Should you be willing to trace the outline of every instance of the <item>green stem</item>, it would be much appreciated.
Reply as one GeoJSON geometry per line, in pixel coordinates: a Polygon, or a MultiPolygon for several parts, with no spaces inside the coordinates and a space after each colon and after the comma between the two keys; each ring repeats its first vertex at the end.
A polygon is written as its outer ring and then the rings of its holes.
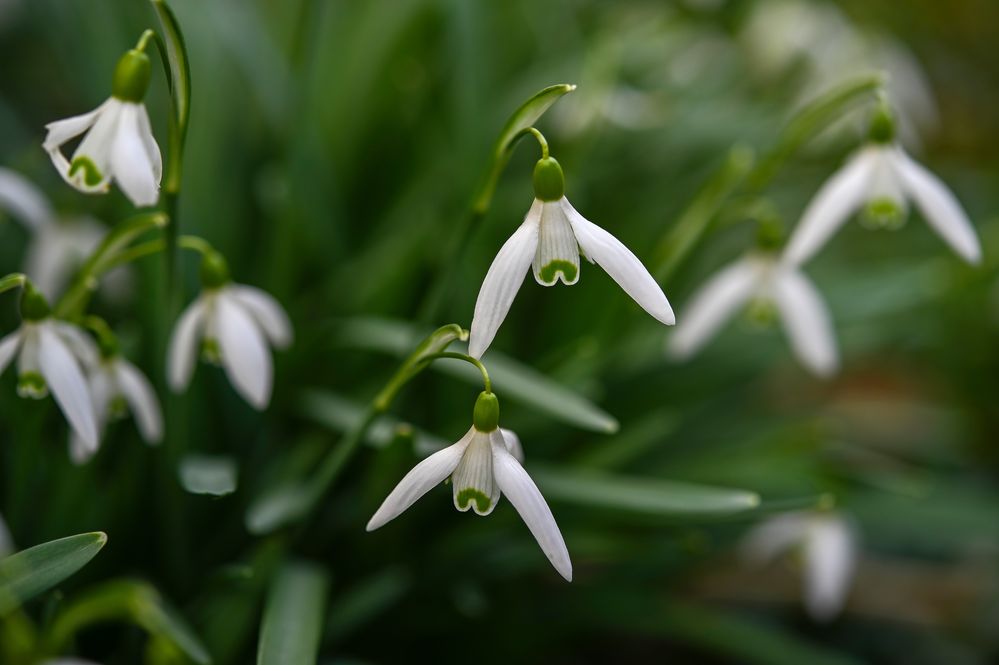
{"type": "Polygon", "coordinates": [[[445,358],[462,360],[475,366],[479,370],[482,375],[484,387],[484,391],[488,393],[492,393],[492,384],[487,370],[483,363],[479,360],[466,354],[451,352],[441,352],[424,357],[425,365],[429,365],[433,360],[445,358]]]}
{"type": "Polygon", "coordinates": [[[145,52],[148,44],[151,39],[156,39],[156,34],[154,30],[150,29],[146,29],[141,35],[134,49],[141,52],[145,52]]]}
{"type": "Polygon", "coordinates": [[[542,159],[547,159],[549,156],[549,149],[547,141],[541,132],[534,127],[530,127],[521,134],[529,133],[532,134],[539,144],[542,152],[542,159]]]}

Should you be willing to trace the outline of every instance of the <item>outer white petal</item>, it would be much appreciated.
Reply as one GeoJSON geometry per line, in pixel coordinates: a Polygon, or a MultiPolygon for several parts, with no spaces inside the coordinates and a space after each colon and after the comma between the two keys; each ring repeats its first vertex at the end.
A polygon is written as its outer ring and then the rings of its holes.
{"type": "Polygon", "coordinates": [[[489,269],[481,286],[476,302],[470,331],[469,354],[479,359],[489,346],[508,312],[534,258],[538,243],[540,218],[542,202],[536,199],[521,225],[500,249],[489,269]]]}
{"type": "Polygon", "coordinates": [[[765,521],[753,528],[746,536],[740,545],[740,555],[751,564],[756,565],[765,564],[805,539],[811,515],[806,513],[796,512],[776,516],[765,521]]]}
{"type": "Polygon", "coordinates": [[[610,233],[582,217],[563,196],[560,202],[572,226],[580,247],[587,258],[604,269],[617,284],[648,313],[664,324],[671,325],[675,323],[675,317],[667,299],[659,285],[635,255],[610,233]]]}
{"type": "Polygon", "coordinates": [[[869,146],[855,153],[845,165],[824,183],[808,205],[789,239],[784,257],[787,262],[799,265],[810,259],[825,243],[834,232],[865,202],[871,177],[879,159],[879,153],[883,148],[869,146]]]}
{"type": "Polygon", "coordinates": [[[232,284],[225,289],[242,305],[246,308],[261,327],[273,345],[278,348],[287,348],[293,342],[293,331],[291,323],[285,311],[278,301],[269,294],[258,288],[246,285],[232,284]]]}
{"type": "Polygon", "coordinates": [[[99,244],[107,232],[101,225],[92,219],[84,217],[46,225],[34,234],[26,254],[25,263],[25,272],[30,276],[36,287],[51,299],[55,299],[62,290],[71,274],[76,271],[99,244]]]}
{"type": "Polygon", "coordinates": [[[779,267],[774,277],[773,289],[774,299],[780,313],[782,323],[795,354],[812,372],[823,377],[832,375],[839,368],[838,354],[833,326],[827,309],[821,296],[808,279],[796,269],[790,266],[779,267]]]}
{"type": "Polygon", "coordinates": [[[842,518],[835,516],[820,516],[814,518],[805,545],[805,601],[809,614],[816,620],[827,621],[840,612],[846,599],[854,569],[856,556],[854,538],[851,528],[842,518]]]}
{"type": "Polygon", "coordinates": [[[191,303],[182,314],[174,328],[170,340],[168,352],[168,381],[172,390],[176,392],[182,391],[189,383],[199,351],[199,344],[202,330],[205,324],[205,300],[203,296],[191,303]]]}
{"type": "Polygon", "coordinates": [[[758,289],[763,265],[760,260],[746,257],[727,266],[713,276],[692,296],[689,306],[683,313],[680,322],[668,340],[667,351],[673,357],[679,359],[690,357],[706,344],[722,325],[745,304],[758,289]]]}
{"type": "Polygon", "coordinates": [[[366,530],[370,532],[382,526],[406,510],[431,489],[445,480],[455,470],[475,432],[473,427],[456,443],[429,456],[410,470],[386,498],[367,524],[366,530]]]}
{"type": "Polygon", "coordinates": [[[158,199],[158,179],[155,173],[156,166],[153,161],[153,156],[148,152],[145,137],[140,124],[140,113],[145,111],[139,104],[124,102],[119,113],[117,128],[110,153],[111,172],[122,190],[135,206],[147,206],[154,205],[158,199]]]}
{"type": "Polygon", "coordinates": [[[162,173],[162,160],[161,153],[152,132],[148,113],[144,104],[139,104],[138,118],[139,120],[139,131],[146,151],[149,156],[153,169],[153,174],[156,185],[160,184],[162,173]]]}
{"type": "Polygon", "coordinates": [[[79,435],[75,430],[71,428],[69,434],[69,454],[71,462],[75,465],[82,465],[88,462],[97,452],[97,447],[93,447],[87,444],[79,435]]]}
{"type": "Polygon", "coordinates": [[[57,171],[67,183],[71,184],[68,173],[70,165],[60,149],[63,144],[86,131],[94,125],[98,116],[107,106],[111,100],[107,100],[91,112],[47,124],[46,128],[48,132],[42,146],[48,153],[57,171]]]}
{"type": "Polygon", "coordinates": [[[6,168],[0,168],[0,210],[5,210],[31,230],[36,231],[53,221],[54,214],[50,204],[38,188],[17,172],[6,168]]]}
{"type": "Polygon", "coordinates": [[[67,345],[50,325],[43,323],[38,327],[39,339],[39,367],[53,396],[69,422],[85,444],[96,451],[98,441],[98,435],[94,409],[86,381],[77,360],[67,345]]]}
{"type": "Polygon", "coordinates": [[[927,222],[963,259],[972,264],[980,264],[982,253],[979,240],[971,223],[957,199],[941,180],[912,159],[899,148],[892,156],[904,188],[920,209],[927,222]]]}
{"type": "Polygon", "coordinates": [[[19,329],[3,337],[0,341],[0,374],[2,374],[16,355],[21,343],[22,331],[19,329]]]}
{"type": "Polygon", "coordinates": [[[161,441],[163,433],[163,424],[161,410],[154,389],[143,373],[134,365],[123,358],[118,358],[114,365],[114,370],[122,395],[128,403],[137,423],[144,440],[150,444],[156,444],[161,441]]]}
{"type": "Polygon", "coordinates": [[[268,404],[272,388],[272,361],[262,331],[246,309],[223,289],[216,298],[214,313],[214,323],[223,366],[230,381],[239,393],[256,409],[263,410],[268,404]]]}
{"type": "Polygon", "coordinates": [[[50,324],[53,330],[58,334],[81,363],[87,368],[94,367],[99,359],[99,351],[96,344],[90,336],[77,326],[63,321],[52,320],[50,324]]]}
{"type": "Polygon", "coordinates": [[[492,445],[495,477],[502,493],[515,508],[556,570],[568,581],[572,581],[572,564],[563,538],[552,514],[542,495],[530,477],[520,464],[506,448],[498,433],[492,445]]]}
{"type": "Polygon", "coordinates": [[[521,442],[517,434],[511,430],[503,428],[500,428],[500,432],[502,436],[505,447],[517,461],[523,464],[525,458],[521,442]]]}
{"type": "Polygon", "coordinates": [[[93,125],[78,146],[64,176],[67,182],[80,191],[87,193],[107,192],[112,176],[112,151],[118,132],[121,113],[124,107],[124,103],[112,97],[102,107],[93,125]],[[85,171],[81,169],[72,174],[68,173],[74,160],[82,157],[89,159],[97,169],[101,178],[98,183],[86,183],[85,171]]]}

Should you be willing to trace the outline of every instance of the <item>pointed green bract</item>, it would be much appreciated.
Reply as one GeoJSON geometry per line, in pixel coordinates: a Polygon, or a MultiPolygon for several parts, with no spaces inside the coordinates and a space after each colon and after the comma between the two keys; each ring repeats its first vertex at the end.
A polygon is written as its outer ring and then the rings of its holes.
{"type": "Polygon", "coordinates": [[[107,542],[107,535],[101,532],[91,532],[63,538],[32,547],[0,560],[0,615],[24,602],[54,587],[75,573],[93,558],[107,542]]]}

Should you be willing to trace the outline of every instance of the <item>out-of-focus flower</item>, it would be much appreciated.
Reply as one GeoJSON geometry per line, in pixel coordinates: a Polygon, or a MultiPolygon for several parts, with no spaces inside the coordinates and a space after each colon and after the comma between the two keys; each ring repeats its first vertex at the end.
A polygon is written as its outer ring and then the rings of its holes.
{"type": "Polygon", "coordinates": [[[47,124],[48,133],[43,144],[57,170],[67,183],[84,193],[107,193],[112,181],[117,181],[124,194],[137,206],[149,206],[156,203],[162,170],[161,154],[152,133],[148,114],[142,101],[149,83],[150,67],[148,56],[133,49],[123,56],[116,67],[112,96],[92,112],[47,124]],[[69,161],[62,152],[62,145],[87,132],[69,161]]]}
{"type": "Polygon", "coordinates": [[[0,514],[0,558],[10,555],[15,551],[15,547],[12,536],[6,523],[0,514]]]}
{"type": "Polygon", "coordinates": [[[761,565],[784,553],[795,550],[800,552],[804,569],[804,602],[809,615],[817,621],[828,621],[840,613],[847,597],[856,563],[857,538],[853,526],[845,516],[831,511],[807,511],[784,514],[772,518],[753,528],[742,543],[742,554],[752,564],[761,565]]]}
{"type": "Polygon", "coordinates": [[[74,326],[51,317],[47,301],[30,283],[25,285],[21,306],[23,323],[19,329],[0,340],[0,373],[18,355],[18,395],[41,400],[50,392],[86,449],[92,452],[97,449],[98,437],[93,404],[81,365],[89,359],[91,342],[83,332],[74,326]]]}
{"type": "Polygon", "coordinates": [[[819,293],[803,273],[771,253],[753,252],[722,269],[704,284],[694,295],[678,326],[667,342],[667,352],[676,359],[688,359],[704,346],[727,320],[752,301],[755,314],[769,318],[775,306],[796,357],[812,372],[823,377],[833,374],[838,368],[838,355],[833,327],[828,311],[819,293]]]}
{"type": "Polygon", "coordinates": [[[168,352],[168,378],[171,389],[178,393],[186,388],[192,375],[199,348],[204,359],[223,366],[227,376],[239,394],[258,410],[266,408],[272,392],[272,363],[267,342],[281,350],[292,344],[293,330],[286,313],[275,299],[260,289],[230,282],[224,260],[215,252],[205,255],[202,267],[203,292],[182,314],[173,330],[168,352]]]}
{"type": "Polygon", "coordinates": [[[580,253],[604,269],[639,305],[660,322],[671,326],[675,321],[674,314],[662,290],[636,256],[611,234],[582,217],[564,196],[564,179],[561,168],[553,158],[547,157],[538,162],[534,172],[534,186],[536,197],[524,221],[500,250],[489,269],[478,294],[470,330],[469,355],[478,358],[485,352],[506,316],[530,266],[538,283],[544,286],[552,286],[560,280],[568,286],[578,282],[580,253]]]}
{"type": "Polygon", "coordinates": [[[42,665],[100,665],[92,661],[73,658],[59,658],[57,659],[51,659],[43,662],[42,665]]]}
{"type": "Polygon", "coordinates": [[[516,435],[506,439],[510,431],[498,429],[498,401],[493,393],[480,393],[474,409],[473,427],[458,442],[431,455],[415,466],[400,482],[384,501],[368,523],[367,531],[373,531],[398,516],[434,487],[451,477],[454,505],[459,511],[466,512],[471,508],[476,514],[484,516],[492,513],[501,495],[505,495],[517,511],[556,570],[569,582],[572,578],[572,566],[566,546],[553,516],[542,495],[519,461],[522,452],[516,435]]]}

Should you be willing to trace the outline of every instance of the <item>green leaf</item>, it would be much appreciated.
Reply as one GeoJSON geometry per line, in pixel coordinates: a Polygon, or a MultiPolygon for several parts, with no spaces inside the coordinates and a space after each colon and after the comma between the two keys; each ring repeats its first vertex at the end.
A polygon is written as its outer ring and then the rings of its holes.
{"type": "Polygon", "coordinates": [[[481,215],[487,210],[502,172],[510,158],[513,146],[522,133],[535,124],[554,103],[564,95],[575,90],[576,86],[571,84],[557,84],[541,90],[525,102],[512,114],[503,128],[494,146],[489,170],[474,199],[473,212],[481,215]]]}
{"type": "Polygon", "coordinates": [[[758,494],[743,490],[720,488],[648,478],[533,466],[528,469],[546,498],[585,505],[647,514],[673,516],[682,515],[719,514],[745,511],[757,506],[760,501],[758,494]]]}
{"type": "Polygon", "coordinates": [[[316,663],[325,610],[326,596],[329,584],[328,576],[324,570],[315,565],[302,562],[292,562],[285,565],[279,570],[271,588],[265,608],[261,629],[257,657],[257,665],[311,665],[316,663]]]}
{"type": "Polygon", "coordinates": [[[9,290],[22,287],[25,283],[26,279],[25,275],[21,273],[12,273],[0,278],[0,293],[3,293],[9,290]]]}
{"type": "Polygon", "coordinates": [[[237,486],[237,468],[235,460],[229,457],[218,456],[188,455],[180,461],[178,471],[180,483],[185,490],[194,494],[204,494],[216,496],[223,496],[234,492],[237,486]]]}
{"type": "Polygon", "coordinates": [[[78,571],[100,551],[107,541],[107,535],[101,532],[91,532],[67,537],[38,545],[0,560],[0,615],[22,603],[57,585],[78,571]]]}

